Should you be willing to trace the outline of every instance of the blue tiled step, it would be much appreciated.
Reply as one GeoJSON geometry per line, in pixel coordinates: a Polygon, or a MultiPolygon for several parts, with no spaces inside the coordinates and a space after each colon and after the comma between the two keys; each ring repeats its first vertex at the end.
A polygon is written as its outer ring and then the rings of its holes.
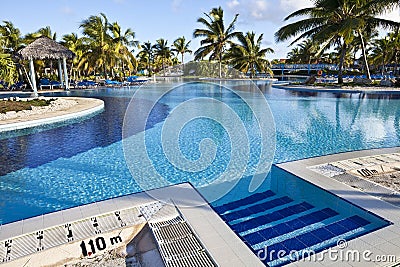
{"type": "MultiPolygon", "coordinates": [[[[370,222],[356,215],[351,217],[338,221],[317,229],[308,232],[272,245],[268,246],[267,251],[282,251],[286,253],[283,255],[289,255],[289,251],[300,251],[307,248],[317,245],[333,238],[338,237],[344,234],[365,226],[371,223],[370,222]]],[[[267,258],[264,262],[269,263],[273,261],[278,260],[277,254],[268,254],[267,258]],[[270,255],[272,258],[268,258],[270,255]]],[[[324,247],[322,245],[320,249],[321,251],[324,247]]],[[[335,246],[335,243],[331,244],[335,246]]]]}
{"type": "Polygon", "coordinates": [[[247,243],[253,246],[268,240],[294,231],[315,223],[323,221],[331,217],[338,215],[337,212],[328,208],[308,214],[302,216],[287,222],[281,223],[271,227],[269,227],[260,231],[248,234],[243,236],[247,243]]]}
{"type": "Polygon", "coordinates": [[[257,228],[259,226],[279,220],[289,216],[303,212],[310,209],[315,207],[305,201],[301,203],[286,207],[282,209],[254,218],[232,225],[230,226],[234,231],[238,233],[246,231],[253,228],[257,228]]]}
{"type": "Polygon", "coordinates": [[[233,221],[238,219],[247,217],[273,208],[279,206],[289,203],[293,201],[292,199],[286,196],[278,198],[268,201],[264,202],[251,206],[247,207],[247,208],[221,215],[222,218],[226,221],[233,221]]]}
{"type": "MultiPolygon", "coordinates": [[[[342,215],[338,214],[338,215],[331,217],[328,218],[322,221],[314,223],[314,224],[307,225],[304,227],[285,234],[270,239],[266,241],[253,246],[251,247],[255,250],[257,250],[270,245],[281,242],[285,240],[290,239],[303,234],[311,231],[325,226],[338,221],[344,218],[342,215]]],[[[308,213],[316,212],[314,210],[310,210],[313,211],[308,213]]],[[[297,218],[294,216],[292,216],[292,218],[297,218]]]]}
{"type": "Polygon", "coordinates": [[[235,201],[219,206],[213,208],[217,213],[222,214],[230,210],[233,210],[240,207],[255,203],[275,195],[276,194],[269,190],[261,193],[257,193],[248,197],[235,201]]]}

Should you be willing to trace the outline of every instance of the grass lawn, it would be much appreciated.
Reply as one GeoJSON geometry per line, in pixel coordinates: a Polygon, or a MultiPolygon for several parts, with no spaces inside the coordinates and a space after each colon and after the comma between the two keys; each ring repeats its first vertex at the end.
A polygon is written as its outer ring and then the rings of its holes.
{"type": "Polygon", "coordinates": [[[37,107],[44,106],[48,106],[54,99],[45,100],[41,99],[33,99],[35,100],[23,101],[18,101],[0,100],[0,113],[5,113],[10,111],[14,111],[31,110],[33,105],[34,106],[39,106],[37,107]]]}

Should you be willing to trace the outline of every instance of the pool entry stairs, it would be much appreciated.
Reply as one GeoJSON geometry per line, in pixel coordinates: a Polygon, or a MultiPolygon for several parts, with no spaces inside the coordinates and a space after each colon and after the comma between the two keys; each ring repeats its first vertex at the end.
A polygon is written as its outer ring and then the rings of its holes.
{"type": "Polygon", "coordinates": [[[306,201],[297,201],[285,195],[281,195],[270,190],[218,206],[214,206],[215,210],[232,229],[260,258],[268,266],[280,266],[299,259],[310,251],[319,252],[329,247],[336,246],[338,242],[350,239],[370,231],[372,226],[371,222],[357,215],[350,216],[344,215],[328,207],[323,208],[314,206],[306,201]]]}

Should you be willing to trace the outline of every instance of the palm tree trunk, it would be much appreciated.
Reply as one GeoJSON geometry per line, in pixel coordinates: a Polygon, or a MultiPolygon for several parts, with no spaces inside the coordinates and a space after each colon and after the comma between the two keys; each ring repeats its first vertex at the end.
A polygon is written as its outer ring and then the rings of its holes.
{"type": "Polygon", "coordinates": [[[340,60],[338,68],[339,68],[338,79],[338,84],[343,84],[343,67],[345,54],[346,54],[347,45],[344,40],[343,42],[342,49],[341,53],[340,60]]]}
{"type": "Polygon", "coordinates": [[[363,37],[361,31],[362,30],[359,30],[359,34],[361,41],[362,51],[364,63],[366,68],[367,76],[368,79],[372,79],[371,78],[369,67],[367,60],[366,51],[363,37]]]}
{"type": "Polygon", "coordinates": [[[219,78],[222,78],[222,59],[220,54],[219,61],[219,78]]]}
{"type": "Polygon", "coordinates": [[[106,65],[104,61],[103,68],[105,79],[108,79],[107,70],[106,69],[106,65]]]}
{"type": "Polygon", "coordinates": [[[182,74],[184,71],[184,53],[182,53],[182,74]]]}

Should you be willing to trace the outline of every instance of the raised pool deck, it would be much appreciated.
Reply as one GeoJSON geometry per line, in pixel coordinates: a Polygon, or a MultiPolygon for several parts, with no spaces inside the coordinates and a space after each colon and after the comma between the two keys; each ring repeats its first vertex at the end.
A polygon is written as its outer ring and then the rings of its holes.
{"type": "Polygon", "coordinates": [[[272,87],[279,89],[283,89],[292,91],[311,92],[316,92],[339,93],[356,93],[377,94],[400,94],[400,88],[393,87],[375,86],[339,86],[329,85],[325,86],[303,85],[296,85],[288,83],[289,84],[272,84],[272,87]]]}
{"type": "Polygon", "coordinates": [[[400,262],[400,208],[368,193],[368,188],[362,188],[356,189],[348,184],[344,183],[315,171],[313,167],[324,164],[346,160],[392,153],[400,153],[400,147],[389,148],[357,151],[337,154],[307,159],[279,164],[277,166],[301,178],[354,204],[391,222],[391,225],[349,241],[344,249],[337,246],[330,249],[337,252],[330,258],[329,253],[323,252],[316,254],[318,259],[324,260],[313,261],[310,257],[290,264],[289,266],[399,266],[400,262]],[[392,259],[379,262],[377,258],[382,256],[394,256],[395,261],[392,259]],[[351,258],[354,252],[361,256],[359,260],[351,258]],[[367,253],[367,258],[363,259],[363,253],[367,253]]]}
{"type": "MultiPolygon", "coordinates": [[[[99,230],[106,228],[106,222],[102,218],[113,215],[117,212],[124,218],[123,214],[129,214],[125,211],[139,206],[142,211],[147,204],[147,210],[153,210],[154,206],[149,205],[155,201],[171,205],[175,205],[203,244],[207,251],[219,266],[264,266],[257,257],[223,221],[213,210],[199,193],[188,183],[152,190],[150,196],[146,193],[139,193],[85,205],[36,217],[4,225],[0,229],[0,242],[3,248],[2,255],[7,251],[3,249],[6,243],[12,240],[10,253],[21,253],[23,246],[32,246],[33,253],[26,256],[14,259],[10,254],[10,261],[3,262],[0,258],[0,266],[39,266],[53,264],[51,257],[61,257],[70,258],[81,256],[80,241],[89,238],[93,239],[107,235],[106,231],[96,233],[94,227],[92,236],[67,240],[68,226],[75,227],[72,232],[83,237],[82,231],[85,227],[75,225],[85,223],[87,228],[96,216],[99,230]],[[48,238],[54,240],[54,229],[62,232],[60,238],[64,239],[61,244],[52,248],[42,250],[38,242],[31,243],[21,242],[17,239],[30,234],[44,233],[43,242],[48,238]]],[[[140,227],[146,223],[145,216],[139,216],[136,211],[131,211],[130,221],[125,220],[126,226],[113,229],[113,233],[119,230],[119,235],[122,239],[133,238],[134,233],[138,232],[140,227]],[[136,225],[136,228],[131,228],[136,225]]],[[[112,238],[113,234],[105,237],[112,238]]],[[[36,236],[33,236],[34,241],[36,236]]]]}
{"type": "Polygon", "coordinates": [[[26,117],[19,118],[15,118],[4,120],[0,120],[0,132],[5,132],[18,130],[56,123],[58,123],[83,117],[100,112],[104,109],[104,103],[102,100],[93,98],[69,97],[64,97],[67,99],[76,101],[77,104],[65,109],[56,110],[51,112],[44,113],[38,114],[33,114],[26,117]]]}

